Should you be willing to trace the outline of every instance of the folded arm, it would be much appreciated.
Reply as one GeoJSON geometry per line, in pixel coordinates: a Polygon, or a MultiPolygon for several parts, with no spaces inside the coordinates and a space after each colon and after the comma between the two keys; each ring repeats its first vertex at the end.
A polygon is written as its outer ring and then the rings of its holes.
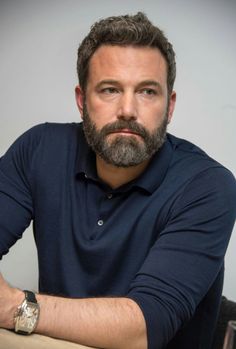
{"type": "MultiPolygon", "coordinates": [[[[48,296],[44,295],[37,295],[37,299],[40,306],[40,315],[39,322],[36,328],[36,332],[44,335],[67,340],[86,345],[100,348],[133,349],[143,349],[147,348],[146,327],[144,318],[140,309],[134,301],[128,298],[100,298],[78,299],[72,299],[48,296]]],[[[12,329],[14,326],[13,319],[17,306],[24,300],[24,293],[20,290],[9,287],[0,275],[0,287],[1,291],[0,300],[0,327],[12,329]]]]}

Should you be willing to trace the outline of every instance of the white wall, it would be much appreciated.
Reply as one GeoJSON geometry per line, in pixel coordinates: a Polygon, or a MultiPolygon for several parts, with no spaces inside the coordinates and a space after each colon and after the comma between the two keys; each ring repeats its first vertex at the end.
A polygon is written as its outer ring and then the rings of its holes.
{"type": "MultiPolygon", "coordinates": [[[[78,121],[79,117],[74,100],[74,87],[77,82],[76,73],[76,53],[78,45],[94,21],[109,15],[131,13],[143,10],[151,20],[163,29],[173,43],[177,53],[178,75],[176,85],[178,100],[175,116],[169,131],[180,137],[186,138],[196,143],[211,155],[235,173],[236,168],[235,153],[236,146],[235,127],[236,109],[235,92],[236,70],[236,46],[235,42],[236,24],[236,0],[200,0],[196,1],[182,0],[169,1],[159,0],[94,1],[90,0],[0,0],[0,154],[3,154],[16,137],[33,125],[46,121],[78,121]]],[[[37,258],[31,230],[28,229],[23,238],[11,250],[0,264],[0,268],[5,277],[13,284],[19,287],[37,289],[37,258]]],[[[236,237],[234,233],[227,253],[225,285],[224,292],[228,297],[236,299],[236,256],[234,252],[236,245],[236,237]]]]}

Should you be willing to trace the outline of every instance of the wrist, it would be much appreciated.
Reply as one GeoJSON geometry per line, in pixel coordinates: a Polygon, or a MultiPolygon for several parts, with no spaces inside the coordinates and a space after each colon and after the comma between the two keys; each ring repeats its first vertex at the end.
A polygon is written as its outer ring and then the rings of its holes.
{"type": "Polygon", "coordinates": [[[14,329],[15,326],[14,319],[16,312],[20,304],[23,302],[24,298],[24,292],[16,288],[12,288],[9,307],[8,312],[8,318],[6,326],[6,328],[10,329],[14,329]]]}
{"type": "Polygon", "coordinates": [[[40,309],[35,295],[33,292],[24,290],[24,298],[22,303],[18,306],[16,311],[14,317],[15,332],[20,334],[27,335],[32,333],[35,329],[37,325],[39,318],[40,309]]]}

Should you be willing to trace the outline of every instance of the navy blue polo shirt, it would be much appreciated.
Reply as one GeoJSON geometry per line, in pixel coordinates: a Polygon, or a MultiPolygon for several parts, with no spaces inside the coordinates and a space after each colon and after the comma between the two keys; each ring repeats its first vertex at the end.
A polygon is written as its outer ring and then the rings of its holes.
{"type": "Polygon", "coordinates": [[[70,297],[128,297],[137,302],[143,312],[147,325],[148,349],[173,348],[190,349],[209,349],[217,316],[223,281],[224,256],[235,219],[235,207],[236,191],[235,180],[230,172],[191,143],[168,134],[166,141],[160,150],[155,154],[145,172],[137,179],[114,190],[98,179],[94,152],[87,145],[81,124],[44,124],[35,127],[23,134],[10,148],[0,161],[0,258],[4,255],[22,234],[32,220],[39,261],[39,292],[70,297]]]}

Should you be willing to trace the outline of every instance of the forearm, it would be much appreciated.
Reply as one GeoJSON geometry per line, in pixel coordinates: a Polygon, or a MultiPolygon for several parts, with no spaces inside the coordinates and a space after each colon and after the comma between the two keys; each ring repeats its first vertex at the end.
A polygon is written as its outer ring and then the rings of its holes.
{"type": "Polygon", "coordinates": [[[100,298],[78,299],[71,299],[38,295],[37,298],[41,309],[39,322],[35,332],[54,337],[60,338],[86,345],[100,348],[119,349],[147,349],[146,329],[144,317],[140,309],[136,303],[130,299],[126,298],[100,298]]]}
{"type": "MultiPolygon", "coordinates": [[[[143,315],[138,305],[132,300],[128,298],[101,298],[73,299],[56,297],[38,294],[37,299],[40,306],[40,312],[39,321],[35,331],[38,333],[75,342],[81,344],[99,348],[110,349],[147,349],[147,344],[146,327],[143,315]]],[[[25,292],[9,286],[0,273],[0,327],[10,329],[14,329],[14,315],[19,305],[23,302],[25,292]]]]}

